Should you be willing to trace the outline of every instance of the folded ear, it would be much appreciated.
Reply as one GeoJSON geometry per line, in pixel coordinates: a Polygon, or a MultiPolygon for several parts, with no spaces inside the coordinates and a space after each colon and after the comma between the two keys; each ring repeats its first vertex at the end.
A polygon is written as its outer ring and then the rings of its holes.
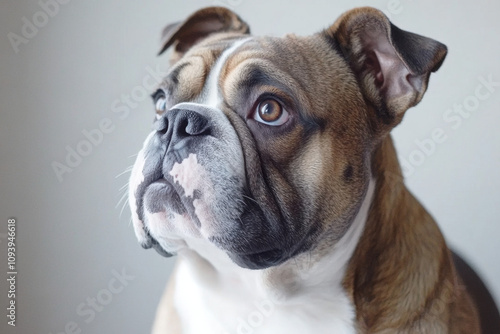
{"type": "Polygon", "coordinates": [[[363,7],[346,12],[325,32],[329,38],[334,38],[339,44],[350,66],[357,77],[363,93],[368,101],[372,103],[378,113],[377,117],[387,126],[393,127],[400,122],[406,110],[415,105],[421,100],[426,90],[430,74],[438,70],[447,54],[446,46],[432,39],[404,31],[393,25],[381,11],[368,7],[363,7]]]}
{"type": "Polygon", "coordinates": [[[171,58],[172,64],[179,59],[194,45],[211,34],[226,32],[233,32],[245,34],[249,34],[250,30],[247,24],[237,15],[228,9],[221,7],[209,7],[200,10],[194,13],[184,21],[171,24],[164,28],[162,35],[162,48],[159,53],[161,54],[172,46],[176,46],[171,58]]]}

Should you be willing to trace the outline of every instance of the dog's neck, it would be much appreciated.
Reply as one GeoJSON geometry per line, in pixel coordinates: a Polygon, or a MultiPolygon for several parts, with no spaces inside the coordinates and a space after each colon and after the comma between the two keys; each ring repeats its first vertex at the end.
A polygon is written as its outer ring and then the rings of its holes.
{"type": "Polygon", "coordinates": [[[349,263],[343,284],[347,292],[352,298],[357,308],[358,322],[363,329],[370,332],[374,328],[402,328],[405,323],[410,323],[417,317],[429,311],[427,303],[429,295],[437,294],[443,305],[450,304],[456,282],[450,255],[442,235],[433,219],[407,189],[404,182],[397,156],[391,137],[387,135],[373,152],[372,159],[372,170],[377,182],[373,197],[373,204],[368,217],[365,230],[349,263]],[[435,291],[436,282],[440,282],[443,290],[435,291]]]}

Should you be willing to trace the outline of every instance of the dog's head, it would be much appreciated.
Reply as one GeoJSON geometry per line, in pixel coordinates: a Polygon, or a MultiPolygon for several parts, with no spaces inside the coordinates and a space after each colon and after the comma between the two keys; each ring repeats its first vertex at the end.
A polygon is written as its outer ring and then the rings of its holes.
{"type": "Polygon", "coordinates": [[[171,70],[153,96],[156,114],[153,128],[137,158],[130,181],[130,204],[136,233],[143,247],[153,247],[166,256],[190,246],[190,240],[202,240],[223,250],[241,267],[264,268],[279,264],[327,239],[334,243],[341,238],[349,227],[361,204],[370,178],[370,155],[374,147],[402,118],[406,110],[420,101],[426,89],[430,73],[438,69],[446,54],[446,47],[437,41],[397,29],[380,11],[370,8],[359,8],[346,13],[327,29],[309,37],[290,35],[280,38],[250,36],[248,26],[235,13],[223,8],[206,8],[195,13],[185,21],[165,28],[162,52],[171,48],[171,70]]]}

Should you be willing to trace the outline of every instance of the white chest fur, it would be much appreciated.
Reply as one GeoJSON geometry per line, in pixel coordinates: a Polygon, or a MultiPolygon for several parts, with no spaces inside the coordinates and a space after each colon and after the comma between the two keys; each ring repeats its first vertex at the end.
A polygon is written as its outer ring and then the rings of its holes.
{"type": "Polygon", "coordinates": [[[176,273],[176,286],[174,303],[182,324],[184,334],[288,334],[321,333],[352,334],[356,333],[354,322],[355,311],[341,284],[346,268],[363,230],[374,190],[374,181],[371,181],[364,201],[351,227],[341,240],[334,246],[329,254],[307,264],[307,255],[297,259],[290,260],[276,268],[261,270],[251,270],[239,268],[231,262],[225,253],[205,242],[193,240],[188,243],[192,250],[179,255],[183,258],[176,273]]]}
{"type": "Polygon", "coordinates": [[[182,322],[183,333],[190,334],[200,333],[215,334],[283,334],[328,333],[350,334],[355,332],[353,325],[354,310],[343,290],[338,286],[324,292],[325,296],[313,294],[307,294],[288,302],[285,297],[278,294],[263,294],[258,287],[253,292],[236,280],[226,283],[227,285],[216,290],[206,290],[204,284],[199,284],[186,267],[182,267],[178,271],[176,297],[176,307],[182,322]]]}

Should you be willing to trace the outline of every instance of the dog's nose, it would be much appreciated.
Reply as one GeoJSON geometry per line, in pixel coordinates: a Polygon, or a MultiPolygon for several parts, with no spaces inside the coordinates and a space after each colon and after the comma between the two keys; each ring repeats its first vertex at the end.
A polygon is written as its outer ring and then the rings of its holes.
{"type": "Polygon", "coordinates": [[[183,148],[194,139],[200,139],[211,134],[211,128],[208,120],[205,116],[194,110],[181,108],[183,109],[173,109],[166,112],[155,124],[155,129],[163,142],[169,146],[167,151],[176,150],[183,148]]]}

